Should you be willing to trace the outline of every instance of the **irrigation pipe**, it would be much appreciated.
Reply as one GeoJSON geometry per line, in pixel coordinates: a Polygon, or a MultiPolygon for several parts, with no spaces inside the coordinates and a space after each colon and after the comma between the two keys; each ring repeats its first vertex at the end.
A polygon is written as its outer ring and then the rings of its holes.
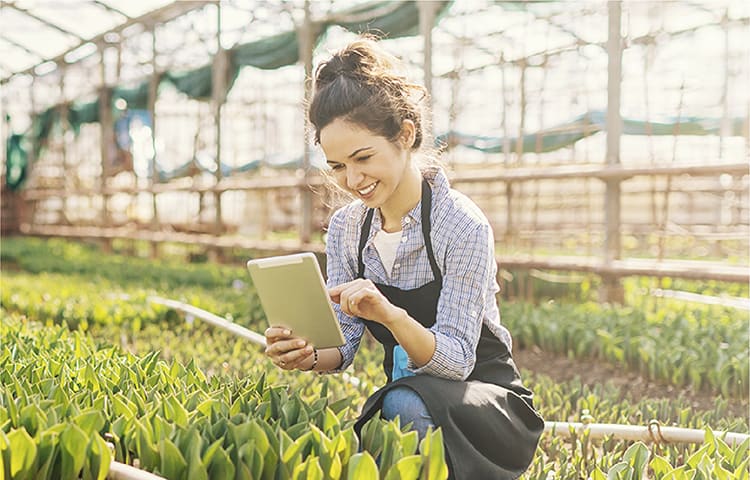
{"type": "Polygon", "coordinates": [[[110,463],[110,468],[106,478],[112,480],[166,480],[165,478],[129,465],[113,461],[110,463]]]}
{"type": "Polygon", "coordinates": [[[689,292],[654,288],[650,290],[650,295],[657,297],[672,298],[692,302],[715,305],[750,311],[750,299],[738,297],[723,296],[719,297],[693,293],[689,292]]]}
{"type": "Polygon", "coordinates": [[[262,347],[266,347],[265,337],[249,330],[212,313],[194,306],[181,302],[156,296],[151,296],[146,299],[153,303],[162,305],[185,312],[188,316],[187,321],[193,320],[189,317],[198,318],[210,324],[228,331],[236,335],[246,339],[262,347]]]}
{"type": "MultiPolygon", "coordinates": [[[[644,426],[566,422],[545,422],[544,432],[569,439],[574,435],[580,435],[587,429],[591,439],[600,439],[610,437],[620,440],[642,441],[652,443],[704,443],[705,430],[671,427],[663,427],[655,420],[644,426]]],[[[247,339],[256,344],[265,347],[265,337],[200,308],[177,301],[151,295],[147,300],[181,311],[247,339]]],[[[750,435],[732,432],[717,431],[713,434],[718,438],[722,438],[728,445],[737,445],[749,438],[750,435]]],[[[343,378],[357,388],[361,384],[361,380],[343,371],[343,378]]]]}
{"type": "MultiPolygon", "coordinates": [[[[166,306],[184,312],[188,317],[185,319],[197,318],[206,322],[212,325],[228,331],[264,348],[266,345],[265,337],[248,329],[227,320],[212,313],[189,304],[156,296],[150,296],[146,299],[151,302],[166,306]]],[[[342,377],[353,386],[358,388],[361,384],[361,380],[346,372],[342,372],[342,377]]]]}
{"type": "MultiPolygon", "coordinates": [[[[588,429],[590,439],[602,439],[606,437],[612,437],[619,440],[641,441],[649,443],[696,443],[700,444],[704,442],[705,430],[661,426],[657,421],[651,421],[648,426],[640,426],[613,424],[591,424],[572,422],[545,422],[545,431],[566,438],[571,438],[582,434],[588,429]]],[[[721,439],[730,446],[735,446],[750,438],[750,435],[731,432],[715,431],[714,436],[721,439]]]]}

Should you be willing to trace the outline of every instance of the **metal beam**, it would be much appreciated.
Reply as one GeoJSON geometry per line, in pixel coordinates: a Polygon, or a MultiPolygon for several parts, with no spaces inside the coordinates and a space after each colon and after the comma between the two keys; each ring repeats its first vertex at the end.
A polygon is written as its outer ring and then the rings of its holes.
{"type": "Polygon", "coordinates": [[[103,2],[99,0],[92,0],[94,4],[103,8],[107,10],[118,14],[126,18],[126,19],[130,19],[133,17],[131,17],[122,11],[103,2]]]}
{"type": "Polygon", "coordinates": [[[27,47],[6,36],[0,36],[0,39],[18,48],[31,55],[33,55],[41,59],[45,58],[41,53],[37,52],[31,50],[27,47]]]}
{"type": "Polygon", "coordinates": [[[113,33],[119,33],[132,26],[138,24],[163,23],[170,21],[183,15],[189,12],[203,7],[209,4],[215,4],[219,0],[177,0],[160,8],[136,17],[132,17],[127,21],[114,28],[101,33],[87,40],[81,42],[77,45],[54,57],[46,60],[24,70],[15,72],[8,76],[0,80],[0,84],[6,83],[16,75],[33,74],[35,68],[41,64],[51,61],[58,64],[64,61],[64,57],[69,53],[79,48],[87,43],[103,43],[106,35],[113,33]]]}
{"type": "Polygon", "coordinates": [[[74,37],[82,41],[85,41],[85,39],[77,34],[63,28],[56,24],[33,13],[26,9],[22,8],[18,6],[13,2],[5,2],[5,5],[9,7],[54,29],[66,35],[74,37]]]}

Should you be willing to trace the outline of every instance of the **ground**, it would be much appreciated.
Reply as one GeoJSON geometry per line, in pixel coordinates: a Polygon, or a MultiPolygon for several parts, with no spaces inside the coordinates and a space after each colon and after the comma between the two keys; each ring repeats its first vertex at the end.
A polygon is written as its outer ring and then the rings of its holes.
{"type": "MultiPolygon", "coordinates": [[[[679,387],[648,379],[638,374],[596,359],[570,359],[566,356],[547,352],[535,347],[524,349],[514,349],[513,354],[514,360],[520,369],[548,376],[557,381],[569,381],[578,376],[583,384],[594,385],[610,382],[622,391],[622,396],[636,400],[641,398],[664,399],[674,399],[681,396],[689,400],[695,410],[713,410],[717,394],[707,391],[696,391],[689,387],[679,387]]],[[[750,411],[750,404],[747,397],[729,399],[728,411],[731,415],[747,419],[750,411]]]]}

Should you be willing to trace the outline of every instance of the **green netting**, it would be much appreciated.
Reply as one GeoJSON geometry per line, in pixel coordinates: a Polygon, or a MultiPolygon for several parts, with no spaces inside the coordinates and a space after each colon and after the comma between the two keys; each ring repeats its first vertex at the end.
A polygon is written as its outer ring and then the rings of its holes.
{"type": "Polygon", "coordinates": [[[34,158],[38,158],[43,146],[45,143],[54,126],[58,123],[60,118],[58,106],[54,106],[47,109],[33,118],[29,132],[27,134],[32,146],[34,158]]]}
{"type": "MultiPolygon", "coordinates": [[[[332,21],[320,26],[316,33],[316,45],[329,26],[339,25],[355,32],[376,31],[388,38],[393,38],[416,34],[418,30],[419,12],[415,1],[404,1],[399,4],[388,2],[371,3],[341,12],[342,21],[332,21]],[[345,18],[356,18],[348,23],[345,18]]],[[[274,69],[297,63],[299,59],[299,44],[296,31],[290,31],[234,47],[229,52],[229,74],[227,90],[231,89],[241,68],[248,66],[264,69],[274,69]]],[[[162,78],[190,98],[201,100],[211,99],[212,93],[212,63],[191,70],[182,72],[166,72],[162,78]]],[[[55,106],[33,118],[31,130],[26,133],[37,156],[54,125],[60,119],[55,106]]],[[[130,88],[115,86],[111,97],[114,102],[118,97],[126,100],[129,108],[146,109],[148,102],[149,80],[130,88]]],[[[74,132],[79,133],[81,124],[99,121],[99,100],[92,102],[73,105],[69,110],[68,120],[74,132]]],[[[450,2],[442,2],[438,15],[445,12],[450,2]]]]}
{"type": "Polygon", "coordinates": [[[297,31],[292,31],[237,46],[231,49],[230,53],[232,66],[237,69],[247,66],[251,66],[262,69],[276,69],[285,66],[295,64],[299,59],[297,31]]]}
{"type": "MultiPolygon", "coordinates": [[[[377,3],[360,6],[342,12],[338,15],[342,20],[334,20],[327,23],[325,27],[337,25],[357,33],[371,32],[381,34],[386,38],[396,38],[417,35],[419,31],[419,8],[416,2],[406,1],[397,6],[396,2],[388,1],[377,2],[377,3]],[[351,21],[346,21],[347,17],[355,18],[351,21]]],[[[441,1],[436,14],[438,18],[447,11],[447,7],[453,2],[441,1]]]]}
{"type": "MultiPolygon", "coordinates": [[[[566,124],[525,135],[521,139],[473,135],[452,131],[439,136],[438,143],[463,146],[489,153],[500,153],[507,143],[511,152],[517,151],[517,142],[522,141],[522,152],[547,152],[568,146],[587,136],[605,130],[605,112],[588,112],[566,124]]],[[[419,10],[416,1],[391,2],[381,1],[355,7],[335,14],[330,21],[317,27],[314,44],[321,40],[330,26],[337,25],[357,33],[372,32],[389,39],[417,34],[419,26],[419,10]]],[[[264,69],[274,69],[297,63],[300,59],[297,31],[290,31],[237,46],[228,51],[229,71],[227,90],[231,89],[241,69],[248,66],[264,69]]],[[[635,135],[707,135],[719,133],[720,120],[691,117],[659,123],[628,119],[623,120],[623,133],[635,135]]],[[[212,63],[191,70],[182,72],[166,72],[161,78],[189,97],[201,100],[210,99],[212,95],[212,63]]],[[[23,135],[27,138],[36,158],[59,117],[59,108],[52,107],[33,117],[31,129],[23,135]]],[[[120,98],[126,100],[130,109],[147,109],[149,84],[147,80],[131,88],[114,87],[111,97],[113,102],[120,98]]],[[[99,100],[86,103],[75,103],[68,109],[68,120],[72,129],[78,134],[81,124],[99,121],[99,100]]],[[[731,135],[742,135],[743,119],[732,120],[731,135]]],[[[446,13],[452,2],[442,0],[436,13],[438,20],[446,13]]],[[[26,155],[23,138],[19,138],[12,148],[26,155]]],[[[525,5],[502,4],[514,8],[527,8],[525,5]]],[[[11,148],[9,138],[7,148],[11,148]]]]}
{"type": "Polygon", "coordinates": [[[196,99],[207,99],[211,97],[212,89],[212,65],[207,65],[190,71],[182,72],[167,72],[164,76],[164,80],[169,81],[176,89],[190,97],[196,99]]]}
{"type": "Polygon", "coordinates": [[[113,89],[112,94],[113,101],[120,98],[127,102],[127,108],[132,109],[148,109],[148,100],[150,80],[145,80],[136,86],[131,88],[120,87],[118,86],[113,89]]]}
{"type": "MultiPolygon", "coordinates": [[[[521,139],[523,153],[545,153],[569,146],[586,137],[606,130],[606,111],[592,111],[580,116],[569,122],[537,132],[524,135],[521,139]]],[[[652,122],[623,118],[623,135],[651,135],[655,136],[672,135],[719,135],[721,119],[696,117],[674,119],[670,122],[652,122]]],[[[474,135],[455,131],[449,131],[436,137],[437,145],[452,147],[458,145],[487,153],[502,153],[507,142],[509,152],[517,152],[519,137],[506,137],[474,135]]],[[[741,117],[732,120],[728,136],[742,136],[744,121],[741,117]]]]}
{"type": "Polygon", "coordinates": [[[6,185],[12,190],[16,190],[21,187],[26,177],[28,166],[28,156],[21,144],[24,138],[22,134],[12,134],[8,139],[6,146],[6,185]]]}
{"type": "Polygon", "coordinates": [[[100,104],[99,99],[93,101],[84,103],[82,102],[77,102],[72,105],[69,110],[68,115],[69,124],[77,135],[80,131],[80,126],[85,123],[93,123],[99,121],[100,104]]]}

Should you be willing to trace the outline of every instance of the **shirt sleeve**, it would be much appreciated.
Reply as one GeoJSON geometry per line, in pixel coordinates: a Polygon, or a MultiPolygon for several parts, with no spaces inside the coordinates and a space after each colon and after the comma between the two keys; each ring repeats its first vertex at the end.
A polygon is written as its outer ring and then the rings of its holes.
{"type": "MultiPolygon", "coordinates": [[[[347,249],[346,210],[345,208],[334,213],[329,226],[326,248],[327,274],[327,287],[331,288],[337,285],[353,280],[356,276],[353,265],[347,260],[346,247],[347,249]]],[[[364,332],[364,324],[360,319],[348,315],[342,312],[339,305],[334,303],[333,308],[338,318],[345,341],[344,345],[338,347],[342,357],[342,362],[339,368],[330,371],[330,373],[337,373],[346,369],[352,362],[360,344],[361,338],[364,332]]]]}
{"type": "Polygon", "coordinates": [[[465,228],[454,233],[461,241],[452,243],[447,252],[443,274],[443,283],[438,304],[436,323],[429,329],[434,333],[436,344],[434,354],[428,363],[419,368],[410,361],[409,368],[417,374],[427,374],[453,380],[465,380],[473,370],[476,360],[476,350],[481,333],[482,321],[496,270],[494,254],[494,240],[489,225],[471,222],[465,228]]]}

